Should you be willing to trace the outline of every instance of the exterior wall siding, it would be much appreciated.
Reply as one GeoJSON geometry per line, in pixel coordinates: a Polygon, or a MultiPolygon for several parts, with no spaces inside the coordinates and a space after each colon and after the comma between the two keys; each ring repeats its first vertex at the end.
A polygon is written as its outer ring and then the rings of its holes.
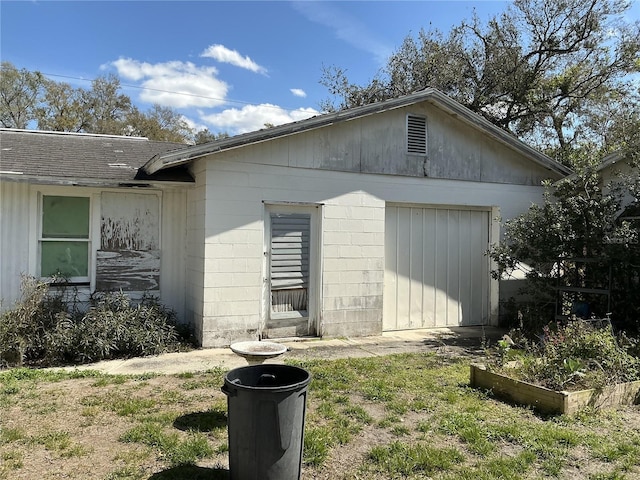
{"type": "Polygon", "coordinates": [[[203,162],[195,162],[193,169],[193,174],[196,179],[196,185],[187,192],[187,202],[186,225],[187,234],[186,247],[186,280],[181,289],[185,291],[185,320],[193,327],[195,337],[201,340],[203,336],[203,326],[201,320],[203,316],[204,263],[204,232],[206,208],[206,191],[204,183],[203,162]]]}
{"type": "Polygon", "coordinates": [[[20,296],[21,275],[29,273],[29,242],[25,240],[33,237],[30,231],[29,217],[30,197],[30,186],[26,183],[0,181],[0,278],[0,310],[11,308],[20,296]]]}
{"type": "Polygon", "coordinates": [[[160,288],[162,301],[175,310],[179,320],[186,323],[190,322],[186,313],[186,297],[187,291],[185,287],[187,275],[186,271],[187,245],[187,192],[183,189],[167,189],[162,193],[161,214],[161,239],[160,288]]]}
{"type": "MultiPolygon", "coordinates": [[[[38,191],[42,189],[49,194],[75,194],[92,196],[94,224],[91,248],[96,252],[100,247],[100,227],[101,192],[120,193],[139,193],[131,189],[123,190],[114,189],[104,190],[93,188],[57,186],[40,186],[27,183],[6,182],[2,181],[0,185],[0,270],[2,274],[0,278],[0,297],[3,309],[10,308],[20,296],[21,275],[37,275],[37,259],[38,191]]],[[[185,246],[186,234],[186,193],[185,189],[167,189],[157,197],[160,203],[161,220],[160,251],[161,266],[159,276],[160,290],[160,298],[163,303],[175,310],[179,320],[185,319],[185,291],[184,287],[186,250],[185,246]]],[[[80,287],[78,292],[80,301],[87,302],[90,292],[90,287],[80,287]]],[[[94,279],[97,266],[97,255],[93,253],[91,262],[94,279]]],[[[132,292],[132,296],[136,296],[141,292],[132,292]]],[[[136,205],[131,205],[132,211],[136,210],[136,205]]]]}
{"type": "Polygon", "coordinates": [[[243,162],[257,162],[265,164],[322,170],[461,180],[466,181],[533,186],[539,186],[544,179],[560,177],[508,147],[431,104],[424,103],[390,111],[380,115],[372,115],[307,132],[252,145],[224,153],[223,158],[243,162]],[[408,114],[427,117],[427,155],[410,155],[406,153],[406,118],[408,114]]]}
{"type": "Polygon", "coordinates": [[[250,159],[231,152],[217,155],[208,161],[206,173],[206,213],[204,265],[204,288],[201,344],[206,347],[227,345],[236,340],[257,338],[264,323],[265,237],[264,226],[265,204],[297,204],[318,205],[321,210],[321,234],[320,257],[321,278],[318,333],[323,336],[373,335],[382,332],[385,256],[385,206],[387,202],[420,205],[485,206],[506,219],[525,211],[532,202],[542,199],[542,188],[529,186],[340,172],[260,164],[280,157],[274,149],[267,149],[264,157],[250,159]]]}

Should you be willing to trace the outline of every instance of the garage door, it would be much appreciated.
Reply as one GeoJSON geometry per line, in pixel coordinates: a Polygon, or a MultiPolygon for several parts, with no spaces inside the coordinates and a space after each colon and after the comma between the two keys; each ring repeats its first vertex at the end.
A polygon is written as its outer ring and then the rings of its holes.
{"type": "Polygon", "coordinates": [[[384,316],[383,327],[385,331],[434,327],[474,325],[484,325],[489,323],[489,263],[485,253],[489,246],[490,212],[485,210],[391,206],[386,207],[384,316]]]}

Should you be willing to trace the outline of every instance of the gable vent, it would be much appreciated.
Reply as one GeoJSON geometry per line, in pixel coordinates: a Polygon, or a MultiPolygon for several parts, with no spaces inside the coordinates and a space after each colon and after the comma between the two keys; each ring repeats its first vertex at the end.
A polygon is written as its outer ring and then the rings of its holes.
{"type": "Polygon", "coordinates": [[[407,115],[407,152],[410,154],[426,155],[426,118],[412,115],[407,115]]]}

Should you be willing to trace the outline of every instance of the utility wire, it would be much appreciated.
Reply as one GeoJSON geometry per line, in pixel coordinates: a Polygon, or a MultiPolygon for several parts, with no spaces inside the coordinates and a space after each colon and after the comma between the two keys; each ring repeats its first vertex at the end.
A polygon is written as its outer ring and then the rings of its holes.
{"type": "MultiPolygon", "coordinates": [[[[271,108],[277,110],[289,110],[283,107],[264,104],[259,104],[238,100],[220,98],[182,92],[171,91],[135,85],[120,83],[122,87],[132,88],[141,90],[145,90],[171,94],[174,95],[180,95],[211,100],[214,100],[226,103],[259,106],[266,108],[271,108]]],[[[44,76],[70,79],[91,82],[95,81],[94,80],[78,77],[50,73],[40,72],[44,76]]]]}

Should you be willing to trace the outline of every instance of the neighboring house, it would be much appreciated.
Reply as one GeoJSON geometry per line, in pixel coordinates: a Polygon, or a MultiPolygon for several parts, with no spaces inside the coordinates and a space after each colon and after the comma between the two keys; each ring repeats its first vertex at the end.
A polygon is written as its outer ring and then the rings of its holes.
{"type": "MultiPolygon", "coordinates": [[[[620,152],[614,152],[603,159],[597,169],[602,179],[602,185],[607,186],[622,182],[627,178],[640,176],[640,170],[638,165],[633,163],[629,157],[620,152]]],[[[622,198],[623,207],[617,221],[628,221],[633,228],[640,229],[640,199],[635,199],[630,191],[622,198]]],[[[625,239],[611,239],[611,241],[617,241],[621,242],[625,239]]]]}
{"type": "MultiPolygon", "coordinates": [[[[599,163],[597,170],[602,179],[602,184],[606,185],[618,182],[625,177],[633,176],[637,177],[640,173],[639,166],[633,163],[630,157],[621,152],[615,152],[608,155],[599,163]]],[[[629,204],[636,200],[629,194],[624,198],[624,203],[629,204]]]]}
{"type": "Polygon", "coordinates": [[[90,289],[103,287],[139,290],[149,287],[191,324],[204,347],[227,345],[239,339],[303,336],[352,336],[378,334],[382,331],[444,326],[491,325],[497,322],[499,285],[490,275],[491,264],[484,252],[500,238],[500,222],[518,215],[543,198],[542,180],[561,178],[571,172],[432,88],[412,95],[195,146],[174,149],[170,145],[134,139],[3,131],[0,170],[2,211],[0,252],[2,277],[0,296],[13,300],[21,272],[42,275],[52,268],[42,254],[57,249],[48,242],[46,216],[62,210],[90,218],[89,239],[83,226],[83,248],[77,238],[61,238],[90,258],[79,279],[90,289]],[[51,161],[15,151],[8,169],[5,164],[4,137],[15,135],[28,144],[33,139],[71,138],[78,145],[51,161]],[[138,157],[128,159],[128,178],[106,181],[117,167],[107,166],[101,156],[114,154],[100,144],[149,145],[138,157]],[[74,172],[71,178],[56,179],[62,169],[61,158],[94,173],[74,172]],[[90,198],[88,206],[74,199],[61,206],[49,205],[65,196],[90,198]],[[120,233],[122,224],[135,229],[134,246],[120,233]],[[20,171],[21,161],[40,169],[22,175],[5,171],[20,171]],[[103,169],[88,165],[100,161],[103,169]]]}

